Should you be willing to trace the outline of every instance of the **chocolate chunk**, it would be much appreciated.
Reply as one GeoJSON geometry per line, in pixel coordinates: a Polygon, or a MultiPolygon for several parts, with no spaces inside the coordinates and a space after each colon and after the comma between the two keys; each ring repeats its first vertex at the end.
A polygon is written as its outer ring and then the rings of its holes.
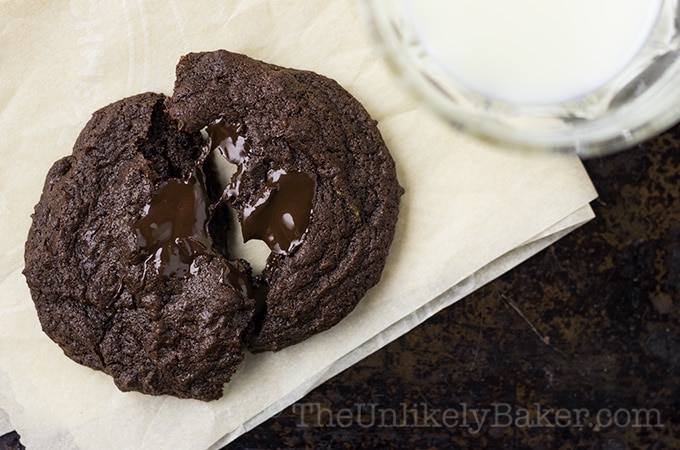
{"type": "Polygon", "coordinates": [[[316,177],[302,172],[292,172],[288,173],[280,169],[270,173],[264,186],[252,205],[246,206],[243,212],[242,227],[242,233],[244,240],[257,239],[263,240],[274,253],[288,255],[302,243],[302,239],[308,228],[313,208],[313,201],[316,184],[316,177]]]}
{"type": "Polygon", "coordinates": [[[162,183],[153,195],[151,202],[144,207],[144,214],[134,225],[139,249],[153,259],[153,263],[160,273],[168,275],[177,273],[183,275],[189,272],[196,256],[208,253],[212,246],[212,241],[209,235],[207,226],[210,215],[210,210],[206,192],[204,176],[201,170],[197,168],[188,180],[170,179],[162,183]]]}

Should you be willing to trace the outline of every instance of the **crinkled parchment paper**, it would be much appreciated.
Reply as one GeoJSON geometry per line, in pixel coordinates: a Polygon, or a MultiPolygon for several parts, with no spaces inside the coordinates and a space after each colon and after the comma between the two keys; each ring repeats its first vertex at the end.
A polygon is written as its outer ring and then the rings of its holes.
{"type": "Polygon", "coordinates": [[[372,48],[355,1],[225,1],[196,2],[123,0],[114,2],[5,0],[0,2],[0,243],[4,253],[0,258],[0,406],[10,417],[0,414],[3,431],[15,426],[28,448],[137,449],[219,447],[287,406],[324,381],[518,263],[593,216],[588,204],[596,195],[584,170],[577,158],[520,154],[487,147],[448,128],[406,96],[372,48]],[[224,48],[284,66],[313,70],[334,78],[356,96],[375,117],[397,163],[399,178],[405,189],[397,232],[382,280],[347,319],[333,329],[278,353],[249,355],[220,400],[208,403],[119,392],[109,377],[71,362],[41,331],[23,276],[23,249],[32,211],[51,163],[70,152],[76,137],[93,111],[122,97],[145,91],[171,93],[176,62],[183,53],[224,48]]]}

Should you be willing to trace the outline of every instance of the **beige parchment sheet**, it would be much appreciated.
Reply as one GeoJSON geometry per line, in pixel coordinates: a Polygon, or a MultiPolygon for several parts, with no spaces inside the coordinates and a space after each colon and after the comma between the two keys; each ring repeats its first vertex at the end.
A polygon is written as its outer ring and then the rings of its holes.
{"type": "Polygon", "coordinates": [[[107,2],[91,0],[51,1],[1,0],[0,5],[0,244],[4,253],[0,257],[0,433],[16,428],[29,449],[97,449],[218,448],[297,400],[313,388],[517,264],[592,217],[589,202],[597,196],[579,160],[557,155],[531,155],[490,148],[450,129],[406,95],[372,47],[357,4],[352,0],[236,1],[123,0],[107,2]],[[376,119],[397,164],[400,181],[405,187],[397,233],[381,283],[371,291],[350,316],[333,329],[276,354],[249,355],[220,400],[208,403],[119,392],[109,377],[71,362],[41,331],[23,276],[23,248],[33,208],[39,197],[46,172],[54,160],[69,153],[77,135],[94,110],[123,97],[145,91],[171,93],[176,62],[183,53],[224,48],[284,66],[313,70],[334,78],[357,97],[376,119]]]}

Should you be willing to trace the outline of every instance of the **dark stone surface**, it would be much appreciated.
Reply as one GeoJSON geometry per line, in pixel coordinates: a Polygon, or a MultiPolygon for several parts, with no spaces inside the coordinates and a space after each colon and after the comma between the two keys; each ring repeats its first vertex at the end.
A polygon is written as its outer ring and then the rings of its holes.
{"type": "Polygon", "coordinates": [[[281,413],[230,444],[229,449],[270,448],[348,449],[393,448],[445,449],[454,448],[555,449],[680,449],[680,126],[650,141],[623,153],[586,162],[586,167],[601,197],[593,203],[597,218],[490,284],[431,318],[419,327],[333,378],[281,413]],[[476,423],[486,408],[489,412],[479,428],[476,423]]]}

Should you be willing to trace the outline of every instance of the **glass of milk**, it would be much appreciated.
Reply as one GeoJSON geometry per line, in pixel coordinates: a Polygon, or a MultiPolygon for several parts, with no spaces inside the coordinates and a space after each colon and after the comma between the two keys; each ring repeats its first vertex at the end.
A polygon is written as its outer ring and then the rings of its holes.
{"type": "Polygon", "coordinates": [[[389,64],[408,87],[455,127],[500,145],[520,148],[575,152],[582,157],[600,155],[627,148],[666,129],[680,120],[680,35],[679,0],[362,0],[372,32],[389,64]]]}

